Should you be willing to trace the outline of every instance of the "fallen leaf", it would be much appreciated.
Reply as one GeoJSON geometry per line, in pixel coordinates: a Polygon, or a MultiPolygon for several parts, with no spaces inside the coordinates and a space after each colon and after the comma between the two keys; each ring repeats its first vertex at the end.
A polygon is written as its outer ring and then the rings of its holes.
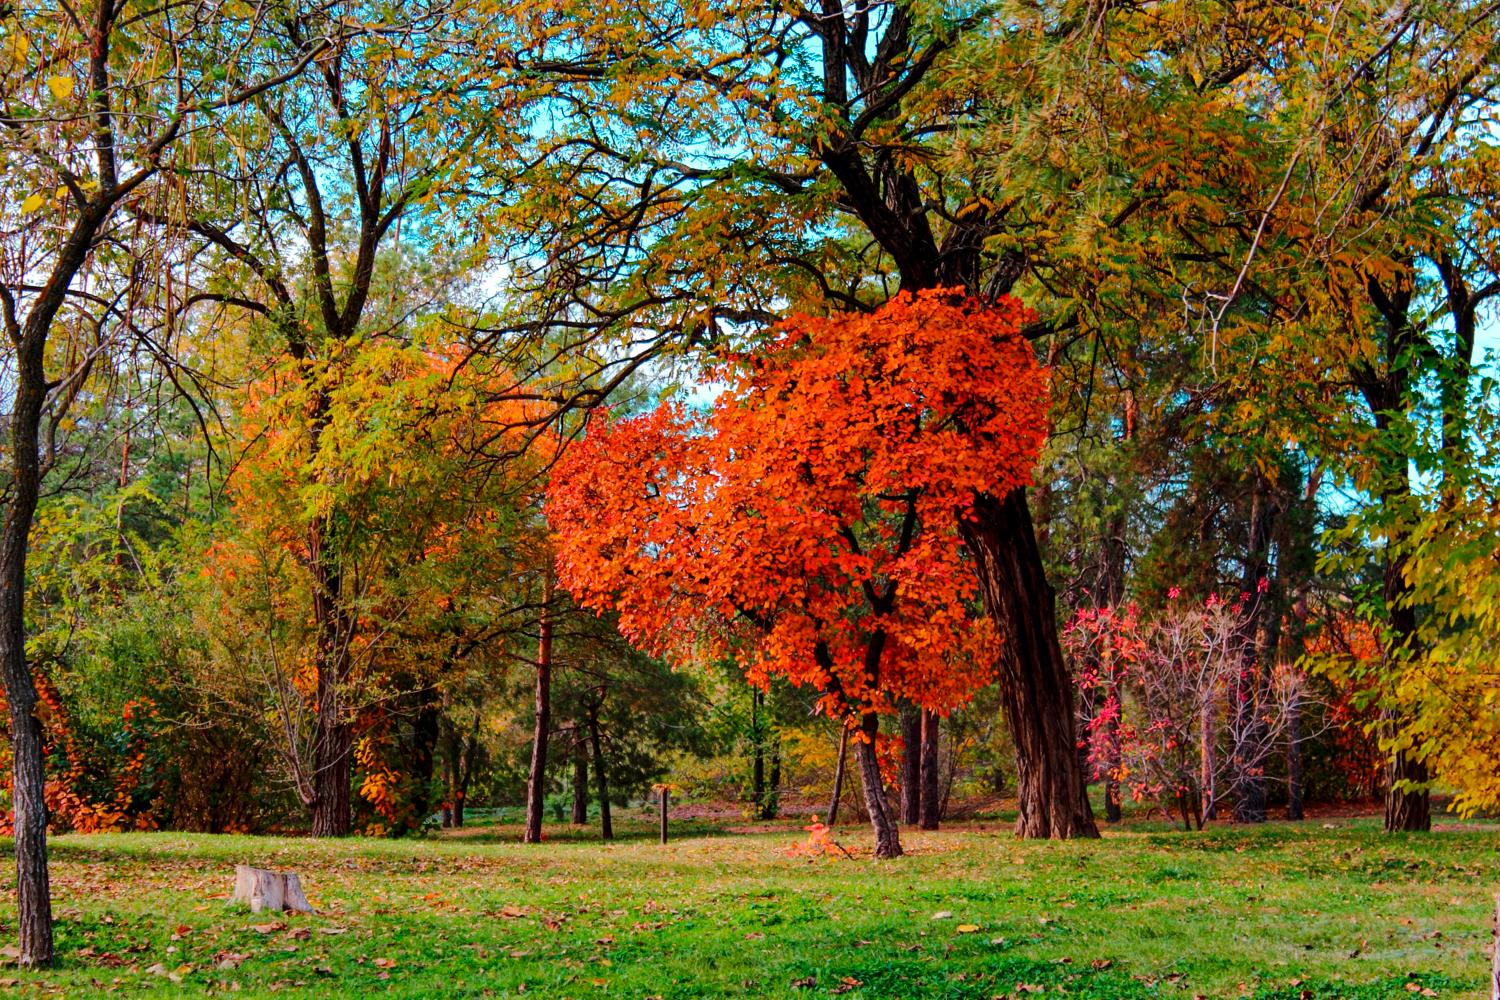
{"type": "Polygon", "coordinates": [[[287,925],[283,922],[279,921],[274,921],[270,923],[251,925],[251,929],[260,934],[270,934],[285,929],[287,925]]]}
{"type": "Polygon", "coordinates": [[[389,971],[382,971],[378,973],[376,978],[382,980],[387,980],[391,979],[389,971]]]}
{"type": "Polygon", "coordinates": [[[817,980],[815,976],[809,976],[803,979],[795,979],[790,982],[790,987],[794,989],[815,988],[817,980]]]}
{"type": "Polygon", "coordinates": [[[525,912],[523,908],[510,904],[506,904],[498,911],[501,916],[509,918],[514,918],[524,916],[525,912]]]}
{"type": "Polygon", "coordinates": [[[336,935],[343,934],[348,932],[348,928],[338,927],[324,927],[319,929],[319,933],[327,935],[336,935]]]}
{"type": "Polygon", "coordinates": [[[166,975],[168,971],[165,965],[161,963],[155,963],[144,970],[147,974],[158,975],[166,975]]]}
{"type": "Polygon", "coordinates": [[[980,929],[979,925],[971,924],[960,924],[955,929],[957,933],[964,934],[968,934],[976,932],[980,929]]]}
{"type": "Polygon", "coordinates": [[[375,958],[372,964],[381,968],[389,968],[394,967],[398,964],[396,960],[388,958],[375,958]]]}
{"type": "Polygon", "coordinates": [[[1045,992],[1045,987],[1041,985],[1026,984],[1018,983],[1016,987],[1017,992],[1030,993],[1040,993],[1045,992]]]}
{"type": "Polygon", "coordinates": [[[1438,993],[1432,989],[1424,987],[1420,992],[1420,995],[1427,997],[1437,997],[1438,993]]]}
{"type": "Polygon", "coordinates": [[[287,937],[294,940],[305,941],[310,939],[312,935],[311,929],[304,927],[299,927],[288,932],[287,937]]]}
{"type": "Polygon", "coordinates": [[[760,940],[765,938],[765,934],[758,932],[750,932],[745,935],[745,940],[760,940]]]}
{"type": "Polygon", "coordinates": [[[990,945],[1003,945],[1006,941],[1006,937],[997,937],[990,940],[990,945]]]}
{"type": "Polygon", "coordinates": [[[1101,970],[1109,968],[1113,961],[1109,959],[1097,959],[1090,962],[1090,966],[1095,970],[1101,970]]]}
{"type": "Polygon", "coordinates": [[[931,919],[935,920],[948,919],[953,917],[953,913],[950,911],[943,910],[945,911],[938,911],[932,915],[931,919]]]}

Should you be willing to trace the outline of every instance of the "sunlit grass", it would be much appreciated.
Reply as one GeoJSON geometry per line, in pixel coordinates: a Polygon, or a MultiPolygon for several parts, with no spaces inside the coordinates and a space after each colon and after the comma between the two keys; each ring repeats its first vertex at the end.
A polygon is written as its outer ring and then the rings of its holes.
{"type": "MultiPolygon", "coordinates": [[[[789,857],[786,849],[804,835],[791,823],[750,835],[726,833],[727,824],[675,824],[677,840],[661,848],[646,817],[622,819],[618,843],[579,838],[566,826],[550,827],[548,844],[521,846],[511,826],[489,826],[437,840],[337,842],[164,833],[57,838],[52,842],[60,966],[38,973],[4,969],[13,992],[46,983],[71,996],[146,991],[165,996],[218,994],[306,996],[661,998],[787,996],[1021,998],[1044,991],[1093,1000],[1254,996],[1271,1000],[1479,995],[1486,981],[1494,887],[1500,882],[1500,834],[1481,825],[1423,836],[1385,836],[1369,821],[1312,822],[1200,833],[1114,831],[1098,842],[1017,843],[1003,826],[902,835],[910,855],[895,862],[789,857]],[[274,919],[227,907],[234,862],[298,871],[321,916],[281,918],[290,926],[263,935],[251,927],[274,919]]],[[[858,856],[869,847],[864,832],[850,825],[839,839],[858,856]]]]}

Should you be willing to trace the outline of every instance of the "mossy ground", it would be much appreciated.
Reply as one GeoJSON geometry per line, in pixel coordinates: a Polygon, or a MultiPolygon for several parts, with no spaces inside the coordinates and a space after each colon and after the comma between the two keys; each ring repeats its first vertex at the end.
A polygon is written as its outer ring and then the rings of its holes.
{"type": "MultiPolygon", "coordinates": [[[[909,856],[893,862],[787,855],[805,834],[794,824],[761,824],[753,834],[702,821],[676,825],[673,844],[659,846],[647,816],[621,822],[613,844],[557,826],[537,848],[516,843],[515,827],[484,827],[437,839],[318,841],[170,833],[58,837],[52,842],[59,965],[44,971],[0,969],[0,995],[219,995],[298,997],[515,997],[581,1000],[709,997],[984,998],[1058,992],[1079,1000],[1186,1000],[1248,996],[1264,1000],[1372,1000],[1478,997],[1486,988],[1494,894],[1500,883],[1500,831],[1484,824],[1464,824],[1428,835],[1386,836],[1372,819],[1349,819],[1181,834],[1137,824],[1085,843],[1016,842],[1002,824],[902,835],[909,856]],[[226,905],[234,862],[298,871],[321,916],[285,917],[288,928],[263,935],[251,927],[271,920],[226,905]]],[[[868,833],[851,825],[839,837],[857,856],[868,849],[868,833]]],[[[0,911],[7,934],[14,931],[13,912],[0,911]]]]}

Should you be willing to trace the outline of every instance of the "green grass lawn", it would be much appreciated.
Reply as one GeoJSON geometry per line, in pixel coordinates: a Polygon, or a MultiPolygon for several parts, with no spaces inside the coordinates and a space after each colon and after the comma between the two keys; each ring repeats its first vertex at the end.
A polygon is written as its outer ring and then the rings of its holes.
{"type": "MultiPolygon", "coordinates": [[[[678,827],[684,838],[661,848],[643,816],[620,823],[624,839],[610,845],[557,826],[539,848],[517,844],[514,827],[488,826],[425,841],[311,840],[172,834],[65,836],[52,841],[60,965],[44,972],[0,969],[0,994],[87,996],[115,994],[358,997],[709,997],[984,998],[1054,992],[1085,1000],[1254,996],[1263,1000],[1479,996],[1486,987],[1493,893],[1500,882],[1500,832],[1477,824],[1422,836],[1385,836],[1367,819],[1184,834],[1133,827],[1092,842],[1020,843],[994,824],[928,834],[902,831],[909,856],[893,862],[788,856],[802,830],[789,824],[741,835],[705,821],[678,827]],[[297,871],[321,916],[284,916],[287,927],[262,933],[251,926],[272,921],[226,905],[235,861],[297,871]]],[[[865,831],[847,826],[840,839],[858,855],[869,848],[865,831]]],[[[0,910],[6,936],[14,933],[14,911],[0,910]]]]}

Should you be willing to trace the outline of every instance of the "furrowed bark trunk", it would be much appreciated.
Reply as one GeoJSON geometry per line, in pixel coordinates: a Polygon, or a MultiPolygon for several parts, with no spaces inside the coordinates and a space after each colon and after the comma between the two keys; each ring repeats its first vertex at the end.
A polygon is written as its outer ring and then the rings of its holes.
{"type": "Polygon", "coordinates": [[[832,798],[828,812],[826,825],[830,827],[834,826],[837,820],[845,771],[849,738],[849,728],[841,725],[841,733],[833,786],[832,798]]]}
{"type": "Polygon", "coordinates": [[[942,805],[939,787],[939,736],[940,718],[936,712],[924,709],[921,713],[921,735],[920,774],[921,794],[918,827],[923,830],[938,830],[942,805]]]}
{"type": "MultiPolygon", "coordinates": [[[[1387,786],[1384,823],[1385,832],[1425,832],[1431,830],[1430,792],[1425,786],[1430,777],[1425,762],[1417,760],[1408,750],[1395,750],[1387,763],[1387,786]],[[1416,783],[1419,787],[1414,790],[1404,790],[1397,784],[1404,781],[1416,783]]],[[[1411,655],[1416,641],[1416,612],[1409,604],[1404,573],[1404,560],[1388,558],[1383,588],[1391,617],[1393,649],[1387,654],[1392,658],[1411,655]]],[[[1394,709],[1382,709],[1381,730],[1389,739],[1399,734],[1400,716],[1394,709]]]]}
{"type": "Polygon", "coordinates": [[[959,511],[958,524],[966,546],[973,557],[985,606],[1004,639],[999,666],[1000,691],[1016,749],[1019,818],[1014,829],[1018,837],[1055,839],[1099,836],[1086,793],[1085,775],[1079,765],[1072,679],[1063,658],[1056,631],[1054,591],[1046,579],[1022,488],[1000,498],[988,494],[976,495],[972,518],[959,511]]]}
{"type": "Polygon", "coordinates": [[[921,773],[922,712],[920,708],[908,706],[900,714],[903,744],[903,756],[901,800],[901,824],[915,826],[920,822],[920,805],[922,796],[921,773]]]}
{"type": "Polygon", "coordinates": [[[526,843],[541,843],[545,801],[545,772],[547,760],[547,746],[550,735],[551,719],[550,689],[552,665],[552,645],[553,631],[550,608],[552,586],[549,576],[544,589],[544,605],[541,618],[534,705],[534,732],[528,786],[526,826],[524,837],[526,843]]]}
{"type": "Polygon", "coordinates": [[[352,729],[346,717],[343,694],[348,671],[349,631],[353,624],[341,602],[342,577],[335,555],[328,551],[323,526],[318,523],[309,532],[309,550],[313,581],[314,619],[318,634],[315,656],[317,691],[314,749],[315,774],[311,832],[313,837],[341,837],[349,834],[352,820],[351,781],[352,729]]]}
{"type": "Polygon", "coordinates": [[[48,966],[54,959],[47,840],[48,815],[45,800],[45,738],[43,724],[35,712],[39,697],[26,657],[24,605],[29,534],[38,501],[41,473],[38,447],[40,419],[46,391],[41,351],[29,352],[24,349],[19,351],[12,430],[12,495],[0,537],[0,668],[9,708],[13,757],[12,786],[20,964],[24,966],[48,966]]]}
{"type": "Polygon", "coordinates": [[[579,730],[575,723],[571,731],[573,742],[573,793],[571,819],[573,826],[587,825],[588,791],[588,761],[579,730]]]}
{"type": "Polygon", "coordinates": [[[589,713],[588,723],[598,790],[601,822],[601,838],[607,840],[613,840],[613,834],[610,807],[608,781],[598,720],[597,711],[589,713]]]}
{"type": "Polygon", "coordinates": [[[884,789],[875,748],[875,740],[878,733],[879,717],[872,712],[863,717],[861,729],[863,737],[856,740],[855,751],[864,796],[875,840],[875,859],[889,859],[903,855],[897,826],[888,812],[884,789]]]}

